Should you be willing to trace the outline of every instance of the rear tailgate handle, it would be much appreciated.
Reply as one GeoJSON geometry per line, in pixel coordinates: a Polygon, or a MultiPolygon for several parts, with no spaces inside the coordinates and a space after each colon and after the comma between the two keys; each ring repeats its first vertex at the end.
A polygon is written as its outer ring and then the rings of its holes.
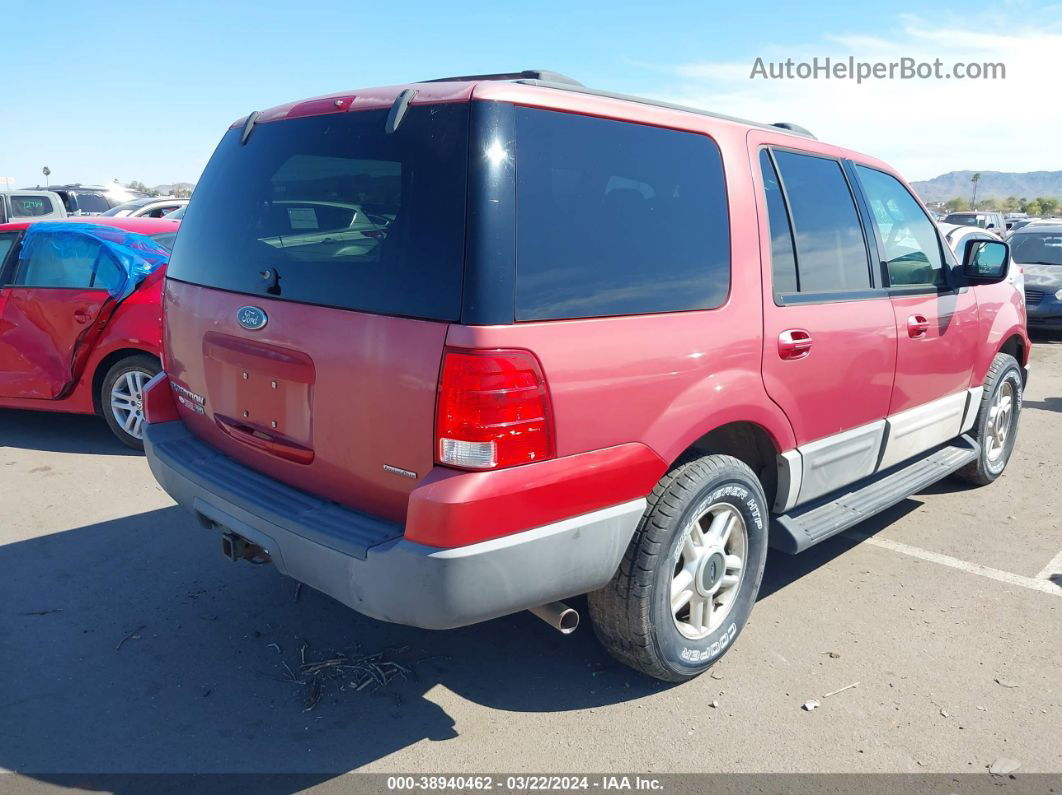
{"type": "Polygon", "coordinates": [[[927,318],[921,315],[911,315],[907,321],[907,326],[908,336],[912,338],[920,338],[925,337],[928,331],[929,325],[927,318]]]}
{"type": "Polygon", "coordinates": [[[809,355],[812,344],[812,338],[809,332],[803,329],[788,329],[780,333],[778,339],[778,351],[781,358],[785,360],[795,360],[804,358],[809,355]]]}
{"type": "Polygon", "coordinates": [[[280,458],[302,464],[310,464],[314,458],[313,450],[289,441],[228,417],[215,414],[215,421],[219,428],[231,437],[244,444],[280,458]]]}

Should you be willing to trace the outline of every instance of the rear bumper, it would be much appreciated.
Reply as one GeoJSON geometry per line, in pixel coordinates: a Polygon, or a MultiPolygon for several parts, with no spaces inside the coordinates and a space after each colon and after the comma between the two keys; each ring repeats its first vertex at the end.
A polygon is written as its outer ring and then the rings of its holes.
{"type": "Polygon", "coordinates": [[[146,425],[145,450],[152,471],[159,483],[180,505],[194,512],[203,527],[236,533],[268,551],[278,570],[373,618],[430,629],[446,629],[474,623],[597,589],[612,579],[646,505],[642,498],[532,529],[465,546],[442,549],[405,540],[401,527],[297,491],[242,465],[195,438],[180,421],[146,425]]]}

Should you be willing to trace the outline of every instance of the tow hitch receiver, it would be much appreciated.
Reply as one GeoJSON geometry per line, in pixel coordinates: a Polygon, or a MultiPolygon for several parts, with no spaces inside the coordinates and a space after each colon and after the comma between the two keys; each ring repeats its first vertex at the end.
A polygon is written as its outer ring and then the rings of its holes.
{"type": "Polygon", "coordinates": [[[262,564],[272,562],[269,553],[261,547],[248,541],[235,533],[227,532],[222,535],[222,551],[225,556],[232,561],[247,560],[253,563],[262,564]]]}

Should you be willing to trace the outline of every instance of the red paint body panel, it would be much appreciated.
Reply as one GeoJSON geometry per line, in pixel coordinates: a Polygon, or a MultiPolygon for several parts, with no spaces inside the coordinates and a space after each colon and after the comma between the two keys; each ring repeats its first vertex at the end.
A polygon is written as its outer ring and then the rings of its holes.
{"type": "Polygon", "coordinates": [[[966,288],[957,292],[914,296],[895,296],[891,300],[894,309],[897,329],[897,364],[895,381],[889,413],[896,413],[969,388],[972,380],[976,349],[983,344],[974,290],[966,288]],[[928,324],[924,334],[912,338],[908,331],[908,324],[911,317],[925,318],[928,324]]]}
{"type": "Polygon", "coordinates": [[[600,508],[644,497],[667,470],[667,464],[644,445],[633,443],[491,472],[461,472],[438,467],[411,493],[405,531],[408,540],[435,547],[453,547],[485,540],[581,515],[600,508]]]}
{"type": "MultiPolygon", "coordinates": [[[[0,287],[0,407],[76,413],[94,413],[96,409],[93,392],[93,380],[109,355],[118,351],[143,352],[157,357],[161,356],[161,288],[165,269],[161,268],[140,284],[135,292],[118,305],[91,344],[83,346],[76,368],[77,380],[61,399],[52,399],[71,370],[71,353],[76,334],[86,326],[74,321],[74,313],[81,309],[95,316],[107,297],[104,291],[9,287],[0,287]]],[[[72,217],[59,222],[87,223],[111,226],[147,235],[172,232],[179,223],[162,219],[82,218],[72,217]]],[[[0,232],[26,229],[32,221],[0,225],[0,232]]]]}
{"type": "Polygon", "coordinates": [[[236,323],[236,312],[252,298],[167,280],[165,299],[166,368],[174,382],[205,398],[205,415],[178,408],[193,433],[244,464],[296,487],[394,521],[404,521],[409,494],[418,482],[383,470],[384,464],[426,475],[433,467],[434,406],[446,324],[369,314],[254,297],[253,303],[266,311],[270,322],[260,331],[248,332],[236,323]],[[217,427],[215,414],[242,422],[263,434],[314,451],[311,463],[300,463],[242,441],[217,427]],[[270,349],[287,355],[272,358],[262,352],[270,349]]]}
{"type": "Polygon", "coordinates": [[[10,397],[51,400],[65,395],[77,378],[79,359],[83,364],[86,345],[89,349],[100,330],[99,323],[105,321],[113,300],[105,290],[19,287],[7,288],[8,295],[0,320],[0,397],[10,397]]]}

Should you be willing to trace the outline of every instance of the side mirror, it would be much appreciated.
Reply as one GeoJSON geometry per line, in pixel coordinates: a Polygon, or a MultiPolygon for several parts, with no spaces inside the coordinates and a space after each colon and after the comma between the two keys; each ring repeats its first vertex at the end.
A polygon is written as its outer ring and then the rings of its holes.
{"type": "Polygon", "coordinates": [[[963,267],[963,273],[971,284],[993,284],[1003,281],[1006,277],[1010,251],[1009,244],[1000,241],[975,239],[967,241],[964,248],[963,267]]]}

